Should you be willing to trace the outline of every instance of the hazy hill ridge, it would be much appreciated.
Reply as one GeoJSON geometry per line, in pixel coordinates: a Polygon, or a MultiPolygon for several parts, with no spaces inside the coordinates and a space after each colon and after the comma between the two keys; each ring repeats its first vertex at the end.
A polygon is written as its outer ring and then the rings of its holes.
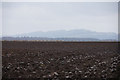
{"type": "Polygon", "coordinates": [[[38,37],[53,38],[88,38],[99,39],[103,40],[104,39],[109,39],[116,40],[118,37],[119,36],[115,33],[107,32],[109,33],[102,32],[98,32],[86,30],[68,30],[70,31],[62,30],[58,30],[54,31],[42,32],[40,31],[34,32],[22,34],[14,36],[15,37],[38,37]]]}

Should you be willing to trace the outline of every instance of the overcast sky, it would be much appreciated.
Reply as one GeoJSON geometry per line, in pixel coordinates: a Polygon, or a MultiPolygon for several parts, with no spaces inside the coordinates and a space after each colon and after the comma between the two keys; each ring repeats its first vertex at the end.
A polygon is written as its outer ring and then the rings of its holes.
{"type": "Polygon", "coordinates": [[[14,3],[10,2],[4,2],[2,5],[3,12],[2,10],[3,16],[3,35],[14,35],[24,33],[26,33],[38,31],[64,30],[81,29],[85,29],[100,32],[113,32],[117,33],[118,31],[118,3],[116,2],[76,2],[57,2],[37,2],[39,3],[31,2],[19,2],[14,3]]]}

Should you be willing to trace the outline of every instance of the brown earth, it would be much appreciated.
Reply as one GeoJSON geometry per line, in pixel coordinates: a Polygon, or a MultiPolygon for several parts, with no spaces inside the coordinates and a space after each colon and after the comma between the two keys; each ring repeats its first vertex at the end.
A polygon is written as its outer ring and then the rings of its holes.
{"type": "Polygon", "coordinates": [[[49,42],[31,41],[3,41],[2,44],[2,77],[5,78],[120,78],[120,56],[117,42],[49,42]]]}

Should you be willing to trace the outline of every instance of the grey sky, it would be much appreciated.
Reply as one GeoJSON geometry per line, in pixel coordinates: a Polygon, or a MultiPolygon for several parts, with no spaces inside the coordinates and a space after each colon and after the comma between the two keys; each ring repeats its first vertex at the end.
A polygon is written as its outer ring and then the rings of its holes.
{"type": "Polygon", "coordinates": [[[8,2],[4,2],[2,7],[3,11],[3,35],[13,35],[18,34],[31,32],[38,31],[64,30],[79,29],[84,29],[101,32],[113,32],[117,33],[118,29],[118,3],[116,2],[68,2],[63,2],[59,3],[55,2],[37,2],[39,3],[33,2],[21,2],[17,3],[8,2]]]}
{"type": "Polygon", "coordinates": [[[0,1],[0,38],[2,35],[2,3],[0,1]]]}

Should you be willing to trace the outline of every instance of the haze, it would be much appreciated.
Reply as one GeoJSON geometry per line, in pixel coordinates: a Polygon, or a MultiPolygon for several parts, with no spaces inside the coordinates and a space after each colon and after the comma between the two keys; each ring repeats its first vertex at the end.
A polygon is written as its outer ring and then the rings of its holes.
{"type": "Polygon", "coordinates": [[[31,2],[3,2],[2,6],[3,12],[2,10],[3,16],[2,14],[3,20],[3,36],[7,36],[19,34],[32,32],[39,31],[49,31],[62,30],[66,30],[83,29],[90,30],[100,32],[112,32],[117,33],[118,31],[118,3],[116,2],[68,2],[70,3],[66,2],[31,2]]]}

